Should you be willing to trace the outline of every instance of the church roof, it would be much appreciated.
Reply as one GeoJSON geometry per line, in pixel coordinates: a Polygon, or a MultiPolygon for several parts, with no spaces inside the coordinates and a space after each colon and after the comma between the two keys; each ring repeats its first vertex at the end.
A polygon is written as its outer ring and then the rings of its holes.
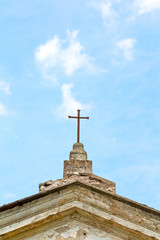
{"type": "Polygon", "coordinates": [[[61,190],[59,189],[63,189],[70,186],[74,186],[78,185],[95,191],[96,192],[98,192],[102,194],[105,194],[112,198],[126,203],[137,208],[143,209],[144,210],[148,212],[151,212],[159,216],[160,216],[160,211],[144,204],[142,204],[127,198],[120,195],[111,193],[112,192],[105,191],[99,188],[83,182],[79,180],[75,180],[70,183],[67,183],[62,186],[59,186],[53,189],[48,190],[44,192],[40,192],[38,193],[27,197],[13,202],[8,204],[4,204],[4,205],[0,207],[0,212],[10,209],[17,206],[21,206],[24,204],[40,198],[53,193],[53,192],[57,192],[61,190]]]}

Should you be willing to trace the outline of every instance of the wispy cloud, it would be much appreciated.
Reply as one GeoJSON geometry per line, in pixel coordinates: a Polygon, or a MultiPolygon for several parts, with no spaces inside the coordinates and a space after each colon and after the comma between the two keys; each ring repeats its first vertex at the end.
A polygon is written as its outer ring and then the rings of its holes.
{"type": "Polygon", "coordinates": [[[0,104],[0,115],[7,115],[8,114],[8,110],[7,110],[6,106],[1,103],[0,104]]]}
{"type": "Polygon", "coordinates": [[[2,91],[6,93],[8,95],[12,94],[11,93],[10,86],[10,84],[5,82],[6,81],[0,80],[0,91],[2,91]]]}
{"type": "Polygon", "coordinates": [[[135,0],[134,4],[133,4],[135,8],[137,8],[139,14],[141,14],[148,13],[154,10],[159,9],[160,11],[160,0],[135,0]]]}
{"type": "Polygon", "coordinates": [[[43,77],[53,82],[57,82],[57,72],[61,73],[62,69],[66,76],[72,76],[75,72],[76,70],[81,69],[87,69],[87,71],[91,71],[92,72],[94,71],[94,67],[93,67],[91,62],[92,60],[90,56],[85,53],[84,48],[81,44],[78,39],[78,35],[79,31],[77,30],[72,32],[68,31],[67,32],[67,36],[66,40],[61,40],[57,35],[52,39],[48,40],[46,43],[41,45],[36,49],[35,54],[35,59],[42,72],[43,77]]]}
{"type": "Polygon", "coordinates": [[[134,59],[134,46],[136,42],[136,40],[132,38],[128,38],[121,40],[116,43],[116,48],[115,53],[117,54],[122,53],[125,59],[125,60],[129,61],[133,61],[134,59]]]}
{"type": "Polygon", "coordinates": [[[76,101],[71,92],[72,87],[73,89],[73,84],[71,83],[69,84],[63,84],[62,89],[61,87],[62,93],[62,103],[57,110],[59,116],[64,118],[68,118],[66,117],[71,114],[75,114],[78,108],[79,109],[87,109],[91,106],[87,105],[84,105],[78,101],[76,101]]]}
{"type": "Polygon", "coordinates": [[[125,181],[130,178],[134,182],[141,178],[141,180],[145,185],[146,180],[152,184],[156,179],[159,175],[160,164],[153,164],[148,165],[144,164],[145,165],[140,164],[138,165],[130,166],[126,166],[125,172],[123,167],[123,169],[121,168],[113,173],[115,174],[119,174],[117,175],[122,176],[124,177],[120,180],[124,180],[125,181]]]}
{"type": "Polygon", "coordinates": [[[0,130],[3,131],[7,132],[8,130],[9,129],[5,127],[1,127],[0,130]]]}
{"type": "Polygon", "coordinates": [[[115,11],[114,11],[112,7],[111,0],[105,0],[101,1],[94,1],[92,2],[92,6],[97,10],[101,12],[101,15],[103,19],[104,20],[108,18],[115,17],[117,15],[115,11]]]}
{"type": "Polygon", "coordinates": [[[8,192],[4,194],[3,197],[5,199],[7,199],[12,198],[16,196],[16,195],[17,194],[8,192]]]}

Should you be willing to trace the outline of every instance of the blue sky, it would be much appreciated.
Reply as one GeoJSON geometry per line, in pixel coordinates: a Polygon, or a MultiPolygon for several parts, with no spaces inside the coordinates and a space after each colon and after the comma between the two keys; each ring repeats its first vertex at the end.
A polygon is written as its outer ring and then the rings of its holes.
{"type": "Polygon", "coordinates": [[[0,205],[34,194],[38,192],[38,184],[51,179],[55,180],[63,177],[63,161],[67,159],[73,144],[76,140],[76,121],[67,118],[68,115],[76,114],[76,109],[80,107],[82,116],[89,116],[90,120],[81,121],[81,139],[88,154],[88,159],[93,160],[93,170],[95,174],[116,182],[118,194],[158,209],[160,209],[160,101],[160,0],[96,0],[81,1],[65,0],[48,0],[44,1],[16,0],[0,0],[0,161],[1,170],[0,179],[0,205]]]}

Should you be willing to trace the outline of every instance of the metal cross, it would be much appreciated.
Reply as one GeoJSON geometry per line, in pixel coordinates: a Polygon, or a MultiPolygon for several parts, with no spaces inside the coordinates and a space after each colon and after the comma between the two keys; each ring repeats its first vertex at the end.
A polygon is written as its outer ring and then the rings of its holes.
{"type": "Polygon", "coordinates": [[[78,116],[68,116],[68,118],[77,118],[77,143],[81,142],[80,141],[80,119],[89,119],[89,117],[80,117],[80,111],[82,111],[78,109],[77,112],[78,110],[78,116]]]}

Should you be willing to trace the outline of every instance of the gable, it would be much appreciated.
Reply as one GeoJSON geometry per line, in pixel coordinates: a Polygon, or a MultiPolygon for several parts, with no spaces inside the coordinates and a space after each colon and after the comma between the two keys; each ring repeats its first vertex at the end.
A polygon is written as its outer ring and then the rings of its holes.
{"type": "Polygon", "coordinates": [[[23,239],[32,240],[44,239],[49,240],[57,239],[61,240],[66,239],[76,239],[78,235],[80,239],[94,239],[94,237],[98,240],[108,239],[109,240],[130,240],[139,240],[143,239],[147,240],[160,239],[160,213],[144,206],[116,195],[104,192],[93,187],[88,186],[79,182],[75,182],[49,192],[44,194],[40,194],[40,197],[27,202],[20,206],[16,206],[1,213],[0,219],[1,223],[0,239],[17,240],[23,239]],[[83,232],[87,234],[82,238],[83,232]]]}

